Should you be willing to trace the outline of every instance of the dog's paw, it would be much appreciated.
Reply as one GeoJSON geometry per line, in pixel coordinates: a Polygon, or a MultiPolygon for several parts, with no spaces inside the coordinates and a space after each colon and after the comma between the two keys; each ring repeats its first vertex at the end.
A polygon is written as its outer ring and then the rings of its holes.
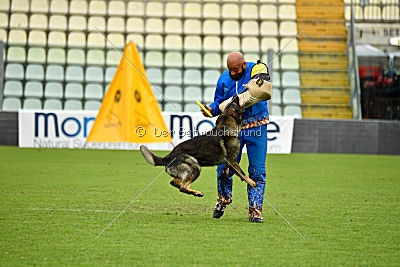
{"type": "Polygon", "coordinates": [[[247,182],[250,186],[255,187],[256,187],[256,184],[252,179],[248,178],[249,180],[247,182]]]}
{"type": "Polygon", "coordinates": [[[203,197],[204,195],[202,192],[198,191],[196,192],[192,195],[199,197],[203,197]]]}

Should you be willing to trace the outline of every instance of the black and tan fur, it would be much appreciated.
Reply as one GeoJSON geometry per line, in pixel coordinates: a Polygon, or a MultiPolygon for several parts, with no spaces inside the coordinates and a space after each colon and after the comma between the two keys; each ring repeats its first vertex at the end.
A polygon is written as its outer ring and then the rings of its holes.
{"type": "Polygon", "coordinates": [[[167,166],[166,173],[175,178],[169,183],[173,186],[176,187],[182,192],[200,197],[204,196],[202,192],[191,189],[190,185],[197,179],[200,174],[202,166],[213,166],[225,163],[224,170],[224,175],[228,175],[230,169],[243,180],[255,187],[255,182],[244,174],[236,160],[240,149],[240,141],[238,136],[242,123],[242,112],[238,102],[238,97],[235,97],[231,104],[226,107],[223,113],[218,117],[215,127],[204,135],[197,136],[178,145],[166,156],[162,158],[155,155],[143,144],[140,148],[141,152],[148,163],[157,166],[167,166]]]}

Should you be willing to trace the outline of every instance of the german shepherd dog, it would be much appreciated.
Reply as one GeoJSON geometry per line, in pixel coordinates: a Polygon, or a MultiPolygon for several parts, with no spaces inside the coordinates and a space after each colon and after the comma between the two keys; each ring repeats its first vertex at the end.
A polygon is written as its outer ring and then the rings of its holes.
{"type": "Polygon", "coordinates": [[[155,155],[143,144],[140,149],[143,156],[149,164],[157,166],[166,166],[166,172],[174,179],[169,183],[173,186],[178,188],[181,192],[199,197],[204,195],[202,192],[191,189],[190,185],[197,179],[200,174],[202,166],[213,166],[225,163],[223,174],[226,178],[230,169],[243,180],[247,182],[250,186],[255,186],[255,182],[247,176],[241,169],[236,160],[240,149],[240,141],[238,135],[242,125],[243,119],[243,112],[239,105],[239,98],[234,96],[234,100],[225,108],[224,113],[219,116],[213,129],[204,134],[183,142],[178,145],[166,156],[162,158],[155,155]]]}

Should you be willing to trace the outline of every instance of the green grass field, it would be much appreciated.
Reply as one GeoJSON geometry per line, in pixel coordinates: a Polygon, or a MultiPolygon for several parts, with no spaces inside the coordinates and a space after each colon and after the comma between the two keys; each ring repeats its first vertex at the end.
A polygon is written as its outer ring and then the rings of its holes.
{"type": "MultiPolygon", "coordinates": [[[[278,265],[400,265],[400,157],[386,156],[313,154],[267,155],[268,180],[267,198],[306,238],[302,239],[268,204],[264,204],[264,224],[253,224],[248,222],[246,185],[234,176],[234,200],[220,220],[212,219],[212,213],[216,200],[216,181],[214,168],[203,168],[202,174],[192,187],[206,193],[203,198],[186,195],[169,185],[170,178],[165,172],[99,238],[94,238],[163,168],[147,165],[138,151],[60,150],[50,149],[22,149],[14,147],[0,147],[1,248],[0,265],[16,266],[28,264],[101,265],[278,265]]],[[[247,170],[247,156],[241,162],[242,169],[247,170]]]]}

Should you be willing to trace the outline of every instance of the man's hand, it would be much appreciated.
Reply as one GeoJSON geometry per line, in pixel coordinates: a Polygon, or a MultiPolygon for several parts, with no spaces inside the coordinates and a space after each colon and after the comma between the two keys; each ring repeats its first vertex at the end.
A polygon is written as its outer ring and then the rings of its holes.
{"type": "MultiPolygon", "coordinates": [[[[211,113],[212,112],[212,108],[206,105],[203,106],[211,113]]],[[[203,115],[203,116],[208,117],[209,117],[203,109],[200,109],[203,115]]]]}

